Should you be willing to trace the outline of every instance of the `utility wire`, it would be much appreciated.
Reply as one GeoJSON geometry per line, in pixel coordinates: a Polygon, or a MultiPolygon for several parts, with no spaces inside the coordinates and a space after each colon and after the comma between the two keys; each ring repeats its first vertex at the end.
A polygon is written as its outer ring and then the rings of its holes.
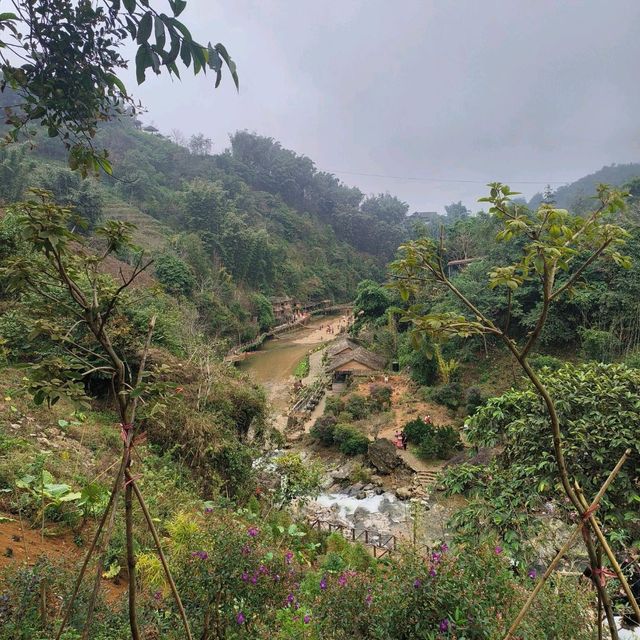
{"type": "MultiPolygon", "coordinates": [[[[455,183],[479,184],[488,185],[489,180],[447,179],[428,177],[416,177],[398,176],[379,174],[332,170],[325,172],[329,173],[365,177],[372,177],[411,181],[426,182],[455,183]]],[[[562,185],[569,184],[573,180],[561,181],[552,181],[544,180],[540,181],[522,180],[501,180],[501,182],[509,184],[550,185],[562,185]]]]}

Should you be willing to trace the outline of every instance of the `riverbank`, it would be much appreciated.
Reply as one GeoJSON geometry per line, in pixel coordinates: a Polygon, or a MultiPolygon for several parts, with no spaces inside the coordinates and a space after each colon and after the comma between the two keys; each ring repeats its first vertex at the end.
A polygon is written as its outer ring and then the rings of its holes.
{"type": "Polygon", "coordinates": [[[284,432],[287,424],[287,415],[292,396],[295,379],[294,375],[297,364],[309,354],[309,373],[301,382],[308,387],[322,372],[322,349],[340,334],[348,329],[348,315],[335,315],[308,319],[307,325],[284,335],[274,337],[265,342],[259,350],[247,353],[244,359],[237,364],[238,368],[250,374],[254,380],[265,388],[271,409],[271,415],[274,425],[279,431],[284,432]]]}

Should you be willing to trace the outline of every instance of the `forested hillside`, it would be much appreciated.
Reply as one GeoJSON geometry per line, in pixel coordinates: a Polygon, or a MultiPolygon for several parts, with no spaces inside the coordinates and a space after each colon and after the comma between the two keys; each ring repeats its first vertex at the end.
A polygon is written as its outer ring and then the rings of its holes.
{"type": "MultiPolygon", "coordinates": [[[[364,278],[382,279],[384,266],[406,234],[406,204],[387,194],[366,197],[356,188],[347,187],[332,175],[317,171],[310,159],[284,149],[275,140],[241,131],[232,136],[230,149],[218,155],[207,155],[207,147],[180,145],[163,136],[143,131],[135,118],[127,116],[102,124],[95,141],[109,150],[113,174],[84,180],[66,167],[66,152],[60,144],[38,132],[29,142],[1,150],[0,169],[3,178],[0,197],[7,204],[26,196],[30,186],[51,190],[57,203],[73,206],[93,226],[104,220],[115,219],[135,224],[134,241],[156,259],[152,273],[168,293],[192,302],[207,333],[244,341],[269,325],[265,296],[288,295],[302,301],[334,300],[342,303],[353,298],[356,284],[364,278]]],[[[4,93],[3,101],[10,100],[10,92],[4,93]]]]}
{"type": "MultiPolygon", "coordinates": [[[[599,184],[609,184],[614,186],[621,187],[640,174],[640,163],[630,163],[626,164],[614,164],[605,166],[591,174],[587,175],[572,183],[559,187],[549,195],[557,206],[569,209],[578,213],[582,213],[588,210],[592,204],[596,189],[599,184]]],[[[543,201],[544,197],[543,193],[538,193],[530,199],[529,206],[535,208],[543,201]]]]}

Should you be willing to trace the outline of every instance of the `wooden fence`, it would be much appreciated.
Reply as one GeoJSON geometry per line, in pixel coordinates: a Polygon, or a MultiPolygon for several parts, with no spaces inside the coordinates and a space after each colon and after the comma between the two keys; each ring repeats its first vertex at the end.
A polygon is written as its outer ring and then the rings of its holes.
{"type": "Polygon", "coordinates": [[[310,527],[319,531],[337,532],[347,539],[353,542],[360,542],[371,549],[374,558],[381,558],[394,552],[397,546],[397,540],[395,535],[391,534],[382,534],[376,531],[365,529],[359,530],[354,527],[337,524],[324,520],[316,519],[309,522],[310,527]]]}

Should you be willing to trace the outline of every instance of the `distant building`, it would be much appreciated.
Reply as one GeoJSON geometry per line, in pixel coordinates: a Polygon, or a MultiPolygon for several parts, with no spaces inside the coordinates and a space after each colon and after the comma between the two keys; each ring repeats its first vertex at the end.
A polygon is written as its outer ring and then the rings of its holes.
{"type": "Polygon", "coordinates": [[[291,297],[285,296],[278,297],[271,297],[269,300],[272,306],[275,318],[277,323],[287,322],[293,318],[293,311],[294,303],[291,297]]]}
{"type": "Polygon", "coordinates": [[[387,361],[381,356],[358,346],[352,347],[353,343],[350,344],[344,343],[344,350],[329,360],[325,368],[327,372],[331,374],[333,383],[342,383],[353,377],[373,374],[383,370],[387,361]]]}
{"type": "Polygon", "coordinates": [[[342,356],[348,353],[352,353],[360,347],[355,341],[347,337],[340,337],[328,347],[326,352],[329,362],[339,356],[342,356]]]}

